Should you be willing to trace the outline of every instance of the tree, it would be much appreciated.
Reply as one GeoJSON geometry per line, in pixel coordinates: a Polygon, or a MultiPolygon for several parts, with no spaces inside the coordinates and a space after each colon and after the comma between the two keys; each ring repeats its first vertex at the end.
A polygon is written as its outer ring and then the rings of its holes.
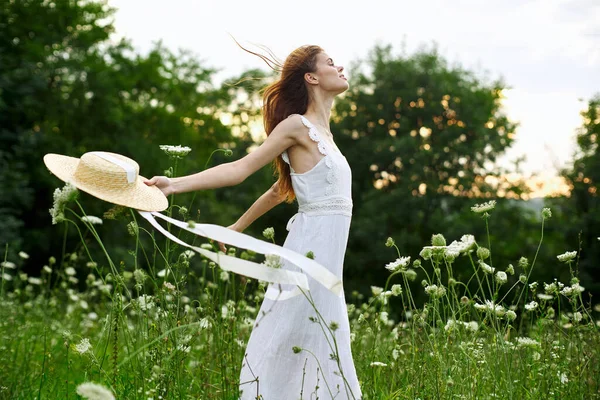
{"type": "MultiPolygon", "coordinates": [[[[393,56],[391,46],[379,46],[374,48],[366,64],[359,65],[361,72],[356,74],[345,97],[335,105],[335,129],[337,141],[353,168],[354,216],[348,256],[355,264],[355,273],[372,278],[384,274],[383,264],[393,255],[376,251],[384,243],[387,236],[393,236],[401,249],[415,256],[421,247],[429,242],[432,233],[443,232],[450,236],[466,233],[457,232],[447,216],[455,214],[463,215],[468,204],[496,197],[495,180],[501,180],[500,172],[492,164],[512,143],[516,126],[501,110],[503,84],[500,80],[489,83],[481,81],[474,74],[459,67],[450,67],[435,50],[418,52],[411,56],[393,56]]],[[[520,188],[508,188],[517,198],[520,188]]]]}

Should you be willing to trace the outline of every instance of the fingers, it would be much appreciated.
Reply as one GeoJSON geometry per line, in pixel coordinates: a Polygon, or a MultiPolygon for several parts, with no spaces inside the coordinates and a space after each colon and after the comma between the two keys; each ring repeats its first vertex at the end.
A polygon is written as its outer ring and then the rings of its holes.
{"type": "Polygon", "coordinates": [[[149,186],[155,185],[157,182],[159,177],[155,176],[149,180],[145,180],[144,183],[149,186]]]}
{"type": "Polygon", "coordinates": [[[221,251],[224,253],[228,252],[227,251],[227,250],[224,244],[219,242],[219,246],[221,251]]]}

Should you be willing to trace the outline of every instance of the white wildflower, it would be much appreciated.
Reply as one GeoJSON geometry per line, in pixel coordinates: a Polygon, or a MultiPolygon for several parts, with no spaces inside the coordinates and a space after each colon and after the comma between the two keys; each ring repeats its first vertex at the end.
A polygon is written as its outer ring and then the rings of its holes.
{"type": "Polygon", "coordinates": [[[535,291],[537,289],[538,283],[536,280],[535,282],[533,282],[529,284],[529,288],[533,291],[535,291]]]}
{"type": "Polygon", "coordinates": [[[29,277],[28,280],[29,283],[36,285],[40,285],[42,284],[42,280],[40,278],[34,277],[29,277]]]}
{"type": "Polygon", "coordinates": [[[425,287],[425,291],[430,297],[435,298],[439,298],[443,297],[446,293],[446,289],[442,286],[438,287],[438,286],[434,284],[435,285],[429,285],[425,287]]]}
{"type": "Polygon", "coordinates": [[[371,286],[371,290],[374,297],[376,297],[380,295],[383,291],[383,288],[375,286],[371,286]]]}
{"type": "Polygon", "coordinates": [[[578,294],[582,293],[585,289],[577,283],[576,283],[572,285],[571,288],[573,294],[578,294]]]}
{"type": "Polygon", "coordinates": [[[274,240],[274,233],[275,235],[274,229],[273,227],[269,227],[265,229],[264,229],[262,234],[263,234],[264,237],[269,240],[274,240]]]}
{"type": "Polygon", "coordinates": [[[12,281],[12,279],[13,279],[11,275],[7,273],[3,273],[2,275],[2,279],[6,281],[12,281]]]}
{"type": "Polygon", "coordinates": [[[482,205],[476,204],[475,206],[471,207],[471,210],[476,213],[485,213],[494,209],[496,204],[496,200],[491,200],[491,201],[484,203],[480,204],[482,205]]]}
{"type": "Polygon", "coordinates": [[[508,310],[506,313],[506,319],[510,321],[511,321],[515,320],[517,316],[515,312],[512,310],[508,310]]]}
{"type": "Polygon", "coordinates": [[[533,339],[526,337],[517,337],[516,340],[519,347],[531,347],[536,348],[541,347],[541,343],[533,339]]]}
{"type": "Polygon", "coordinates": [[[16,264],[12,262],[8,261],[3,261],[5,262],[0,263],[0,266],[4,268],[10,269],[14,269],[16,268],[16,264]]]}
{"type": "Polygon", "coordinates": [[[575,322],[579,322],[581,321],[583,317],[581,312],[575,312],[573,315],[573,321],[575,322]]]}
{"type": "Polygon", "coordinates": [[[21,251],[17,254],[23,259],[28,259],[29,257],[30,256],[26,253],[22,251],[21,251]]]}
{"type": "Polygon", "coordinates": [[[410,263],[410,257],[408,256],[406,257],[402,257],[398,258],[394,261],[389,263],[385,266],[385,268],[392,272],[396,271],[399,269],[405,269],[410,263]]]}
{"type": "Polygon", "coordinates": [[[536,301],[532,301],[524,306],[527,311],[532,311],[536,309],[538,307],[538,303],[536,301]]]}
{"type": "Polygon", "coordinates": [[[470,322],[465,322],[464,325],[466,328],[472,332],[477,332],[479,328],[478,322],[476,321],[468,321],[470,322]]]}
{"type": "Polygon", "coordinates": [[[542,293],[538,293],[537,296],[540,300],[546,300],[544,301],[552,300],[554,296],[542,293]]]}
{"type": "Polygon", "coordinates": [[[563,372],[557,372],[558,376],[560,380],[561,384],[567,384],[569,381],[567,375],[563,372]]]}
{"type": "Polygon", "coordinates": [[[416,279],[417,275],[416,271],[410,268],[403,272],[403,274],[408,280],[413,281],[416,279]]]}
{"type": "Polygon", "coordinates": [[[176,145],[178,146],[170,145],[161,145],[158,147],[166,153],[169,157],[174,158],[182,158],[186,156],[191,150],[191,148],[186,146],[176,145]]]}
{"type": "Polygon", "coordinates": [[[115,400],[115,398],[110,390],[101,385],[91,382],[87,382],[79,385],[76,390],[77,394],[89,400],[115,400]]]}
{"type": "Polygon", "coordinates": [[[71,201],[75,200],[78,194],[77,188],[68,181],[62,189],[56,188],[53,195],[54,200],[53,203],[53,207],[49,211],[52,218],[52,223],[56,224],[65,220],[64,211],[65,205],[71,201]]]}
{"type": "Polygon", "coordinates": [[[370,365],[372,367],[386,367],[389,365],[387,364],[382,362],[374,361],[376,362],[371,362],[370,365]]]}
{"type": "Polygon", "coordinates": [[[402,293],[402,289],[401,285],[397,284],[393,284],[391,288],[392,295],[396,296],[400,296],[402,293]]]}
{"type": "Polygon", "coordinates": [[[562,262],[567,262],[571,261],[576,257],[577,253],[576,251],[570,251],[572,252],[567,251],[567,252],[557,256],[558,260],[562,262]]]}
{"type": "Polygon", "coordinates": [[[82,222],[88,223],[92,225],[101,225],[103,222],[101,218],[94,216],[88,215],[81,217],[82,222]]]}
{"type": "Polygon", "coordinates": [[[220,273],[220,279],[225,282],[229,281],[229,275],[227,271],[222,270],[220,273]]]}
{"type": "Polygon", "coordinates": [[[146,278],[146,276],[145,272],[141,269],[136,269],[133,271],[133,275],[135,280],[137,284],[143,284],[146,278]]]}
{"type": "Polygon", "coordinates": [[[479,264],[485,273],[492,274],[494,273],[495,269],[484,262],[485,261],[479,260],[479,264]]]}
{"type": "Polygon", "coordinates": [[[203,249],[208,250],[212,250],[213,248],[213,246],[209,243],[203,243],[199,246],[203,249]]]}
{"type": "Polygon", "coordinates": [[[89,339],[85,338],[84,338],[79,342],[81,343],[76,344],[75,347],[76,351],[80,353],[81,354],[83,354],[89,351],[92,347],[89,341],[89,339]]]}
{"type": "Polygon", "coordinates": [[[176,288],[172,283],[164,281],[166,282],[163,283],[163,287],[169,291],[174,291],[176,288]]]}
{"type": "Polygon", "coordinates": [[[65,273],[70,276],[72,276],[76,275],[76,270],[72,267],[68,267],[65,269],[65,273]]]}
{"type": "Polygon", "coordinates": [[[552,283],[550,284],[544,283],[544,287],[545,293],[549,294],[552,293],[557,293],[558,291],[556,283],[552,283]]]}
{"type": "Polygon", "coordinates": [[[154,307],[154,303],[152,297],[145,294],[143,294],[137,298],[137,302],[141,310],[146,311],[150,310],[154,307]]]}
{"type": "Polygon", "coordinates": [[[499,284],[503,284],[507,282],[507,274],[503,271],[498,271],[496,274],[496,280],[499,284]]]}
{"type": "Polygon", "coordinates": [[[188,259],[191,259],[196,253],[194,251],[190,250],[185,250],[182,254],[182,256],[188,259]]]}

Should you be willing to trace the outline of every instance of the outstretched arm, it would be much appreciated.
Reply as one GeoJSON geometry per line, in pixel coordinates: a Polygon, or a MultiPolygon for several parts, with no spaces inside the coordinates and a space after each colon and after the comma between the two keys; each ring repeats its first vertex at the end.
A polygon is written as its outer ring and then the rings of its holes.
{"type": "Polygon", "coordinates": [[[260,147],[241,159],[220,165],[192,175],[174,178],[169,178],[162,176],[156,176],[144,182],[149,186],[155,185],[167,196],[171,194],[224,187],[237,185],[278,156],[285,150],[297,143],[297,139],[304,129],[299,116],[293,116],[282,121],[275,128],[260,147]]]}

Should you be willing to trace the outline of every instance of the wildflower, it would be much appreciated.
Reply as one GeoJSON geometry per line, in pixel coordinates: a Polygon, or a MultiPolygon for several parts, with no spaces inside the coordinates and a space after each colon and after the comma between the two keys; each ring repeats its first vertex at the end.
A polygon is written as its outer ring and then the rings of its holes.
{"type": "Polygon", "coordinates": [[[200,247],[203,249],[208,250],[212,250],[213,248],[213,246],[209,243],[202,243],[200,247]]]}
{"type": "Polygon", "coordinates": [[[402,288],[401,285],[397,284],[393,284],[391,288],[391,291],[394,296],[400,296],[402,292],[402,288]]]}
{"type": "Polygon", "coordinates": [[[16,264],[12,262],[8,261],[3,261],[5,262],[0,263],[0,267],[1,266],[4,268],[10,269],[14,269],[16,268],[16,264]]]}
{"type": "Polygon", "coordinates": [[[174,291],[176,288],[172,283],[164,281],[163,286],[169,291],[174,291]]]}
{"type": "Polygon", "coordinates": [[[191,259],[195,254],[195,252],[191,250],[186,250],[180,255],[187,259],[191,259]]]}
{"type": "Polygon", "coordinates": [[[551,319],[553,319],[555,316],[555,311],[552,307],[548,307],[547,309],[547,313],[546,318],[551,319]]]}
{"type": "Polygon", "coordinates": [[[223,271],[220,272],[220,279],[225,282],[227,282],[229,280],[229,276],[228,272],[223,270],[223,271]]]}
{"type": "Polygon", "coordinates": [[[472,332],[477,332],[479,326],[477,322],[477,321],[471,321],[469,322],[464,323],[464,324],[465,327],[472,332]]]}
{"type": "Polygon", "coordinates": [[[573,321],[575,322],[579,322],[581,321],[583,317],[581,312],[575,312],[573,315],[573,321]]]}
{"type": "Polygon", "coordinates": [[[469,298],[466,296],[462,296],[460,300],[462,304],[468,304],[469,302],[469,298]]]}
{"type": "Polygon", "coordinates": [[[387,247],[391,247],[395,245],[395,241],[390,237],[388,237],[386,242],[385,245],[387,247]]]}
{"type": "Polygon", "coordinates": [[[88,215],[81,217],[82,222],[91,224],[92,225],[101,225],[103,222],[101,218],[94,216],[86,216],[88,215]]]}
{"type": "Polygon", "coordinates": [[[515,320],[517,316],[515,312],[512,310],[508,310],[506,313],[506,318],[510,321],[511,321],[515,320]]]}
{"type": "Polygon", "coordinates": [[[181,206],[178,211],[179,214],[183,217],[184,217],[188,214],[188,210],[185,206],[181,206]]]}
{"type": "Polygon", "coordinates": [[[412,269],[407,269],[403,274],[405,275],[408,280],[413,281],[416,279],[417,275],[416,271],[415,271],[412,269]]]}
{"type": "Polygon", "coordinates": [[[529,347],[536,348],[541,347],[541,343],[533,339],[526,337],[517,337],[516,340],[519,347],[529,347]]]}
{"type": "Polygon", "coordinates": [[[573,294],[578,294],[582,293],[585,289],[577,283],[576,283],[571,286],[571,291],[572,289],[573,294]]]}
{"type": "Polygon", "coordinates": [[[405,269],[410,263],[410,258],[409,256],[407,257],[402,257],[398,258],[394,261],[387,264],[385,267],[387,269],[391,272],[395,272],[399,269],[405,269]]]}
{"type": "Polygon", "coordinates": [[[484,262],[482,261],[484,260],[479,260],[480,267],[482,268],[485,273],[492,274],[494,273],[495,269],[484,262]]]}
{"type": "Polygon", "coordinates": [[[17,254],[23,259],[28,259],[29,257],[30,256],[26,253],[22,251],[21,251],[17,254]]]}
{"type": "Polygon", "coordinates": [[[521,257],[518,262],[518,266],[523,269],[525,270],[529,266],[529,262],[527,258],[525,257],[521,257]]]}
{"type": "Polygon", "coordinates": [[[141,310],[146,311],[147,311],[153,308],[154,304],[152,297],[144,294],[137,298],[137,302],[141,310]]]}
{"type": "Polygon", "coordinates": [[[136,283],[140,285],[143,284],[146,278],[146,275],[144,271],[140,269],[135,269],[133,272],[134,280],[135,278],[136,283]]]}
{"type": "Polygon", "coordinates": [[[392,352],[392,357],[395,361],[396,360],[399,358],[399,350],[396,348],[394,348],[392,352]]]}
{"type": "Polygon", "coordinates": [[[76,344],[75,347],[76,351],[80,353],[81,354],[83,354],[89,351],[91,348],[92,347],[89,341],[89,340],[90,339],[84,338],[79,342],[81,343],[76,344]]]}
{"type": "Polygon", "coordinates": [[[268,267],[277,269],[282,267],[283,265],[280,256],[272,254],[267,254],[265,257],[265,262],[264,260],[263,264],[268,267]]]}
{"type": "Polygon", "coordinates": [[[191,150],[191,148],[186,146],[176,145],[178,146],[168,145],[160,145],[159,148],[165,152],[165,154],[174,159],[179,159],[185,157],[191,150]]]}
{"type": "Polygon", "coordinates": [[[42,280],[40,278],[34,277],[29,277],[28,280],[29,283],[36,285],[40,285],[42,284],[42,280]]]}
{"type": "Polygon", "coordinates": [[[425,291],[430,297],[435,298],[439,298],[443,297],[446,293],[446,289],[442,286],[438,287],[437,285],[427,285],[429,286],[425,287],[425,291]]]}
{"type": "Polygon", "coordinates": [[[6,281],[12,281],[12,277],[11,275],[7,273],[3,273],[2,275],[2,279],[6,281]]]}
{"type": "Polygon", "coordinates": [[[333,321],[332,321],[329,326],[332,331],[336,331],[339,327],[339,324],[337,322],[333,321]]]}
{"type": "Polygon", "coordinates": [[[56,258],[52,256],[49,259],[49,264],[52,265],[56,263],[56,258]]]}
{"type": "Polygon", "coordinates": [[[479,259],[484,260],[490,257],[490,250],[484,247],[480,246],[477,250],[477,255],[479,259]]]}
{"type": "Polygon", "coordinates": [[[79,385],[76,390],[77,394],[89,400],[115,400],[115,398],[110,390],[101,385],[91,382],[87,382],[79,385]]]}
{"type": "Polygon", "coordinates": [[[538,285],[537,281],[535,282],[533,282],[529,284],[530,289],[533,291],[535,291],[538,285]]]}
{"type": "Polygon", "coordinates": [[[475,206],[471,207],[471,210],[476,213],[488,213],[486,212],[493,210],[495,207],[496,203],[495,199],[485,203],[480,204],[482,205],[476,204],[475,206]]]}
{"type": "Polygon", "coordinates": [[[519,277],[519,281],[524,284],[527,280],[527,276],[523,274],[522,273],[519,277]]]}
{"type": "Polygon", "coordinates": [[[432,237],[431,244],[432,242],[432,246],[446,246],[446,240],[442,234],[434,234],[432,237]]]}
{"type": "Polygon", "coordinates": [[[558,377],[561,383],[561,384],[565,384],[569,382],[567,375],[563,372],[557,372],[558,377]]]}
{"type": "Polygon", "coordinates": [[[372,293],[374,297],[376,297],[380,295],[383,292],[383,288],[375,286],[371,286],[372,293]]]}
{"type": "Polygon", "coordinates": [[[45,265],[43,267],[43,271],[49,274],[53,273],[52,272],[52,270],[49,266],[45,265]]]}
{"type": "Polygon", "coordinates": [[[389,365],[387,364],[382,362],[374,361],[376,362],[371,362],[370,365],[372,367],[386,367],[389,365]]]}
{"type": "Polygon", "coordinates": [[[52,224],[56,224],[65,220],[64,211],[66,204],[76,199],[78,194],[77,188],[68,181],[62,189],[56,188],[53,195],[54,203],[53,201],[53,206],[49,211],[52,218],[52,224]]]}
{"type": "Polygon", "coordinates": [[[542,211],[542,217],[545,219],[549,219],[552,215],[550,208],[543,208],[542,211]]]}
{"type": "Polygon", "coordinates": [[[546,294],[542,293],[538,293],[537,296],[540,300],[548,301],[553,299],[553,296],[551,295],[546,294]]]}
{"type": "Polygon", "coordinates": [[[92,261],[86,263],[86,266],[90,268],[95,268],[97,267],[97,263],[92,261]]]}
{"type": "Polygon", "coordinates": [[[127,230],[129,235],[132,236],[137,236],[139,233],[139,228],[136,222],[134,221],[132,221],[127,224],[127,230]]]}
{"type": "Polygon", "coordinates": [[[506,270],[506,272],[510,274],[510,275],[514,275],[514,272],[515,274],[514,268],[512,264],[509,264],[509,265],[506,270]]]}
{"type": "Polygon", "coordinates": [[[532,301],[524,306],[527,311],[532,311],[536,309],[538,307],[538,303],[536,301],[532,301]]]}
{"type": "Polygon", "coordinates": [[[274,229],[273,227],[269,227],[265,229],[264,229],[263,233],[262,233],[265,238],[269,240],[274,240],[274,229]]]}
{"type": "Polygon", "coordinates": [[[503,284],[507,282],[507,274],[503,271],[498,271],[496,274],[496,279],[499,284],[503,284]]]}
{"type": "Polygon", "coordinates": [[[572,252],[567,251],[567,252],[557,256],[558,260],[562,262],[569,262],[573,260],[576,257],[577,253],[576,251],[570,251],[572,252]]]}
{"type": "Polygon", "coordinates": [[[423,248],[419,255],[423,258],[423,259],[428,260],[430,259],[432,255],[432,251],[430,248],[426,247],[424,248],[423,248]]]}
{"type": "Polygon", "coordinates": [[[72,267],[68,267],[65,269],[65,273],[70,276],[72,276],[76,274],[76,270],[72,267]]]}

